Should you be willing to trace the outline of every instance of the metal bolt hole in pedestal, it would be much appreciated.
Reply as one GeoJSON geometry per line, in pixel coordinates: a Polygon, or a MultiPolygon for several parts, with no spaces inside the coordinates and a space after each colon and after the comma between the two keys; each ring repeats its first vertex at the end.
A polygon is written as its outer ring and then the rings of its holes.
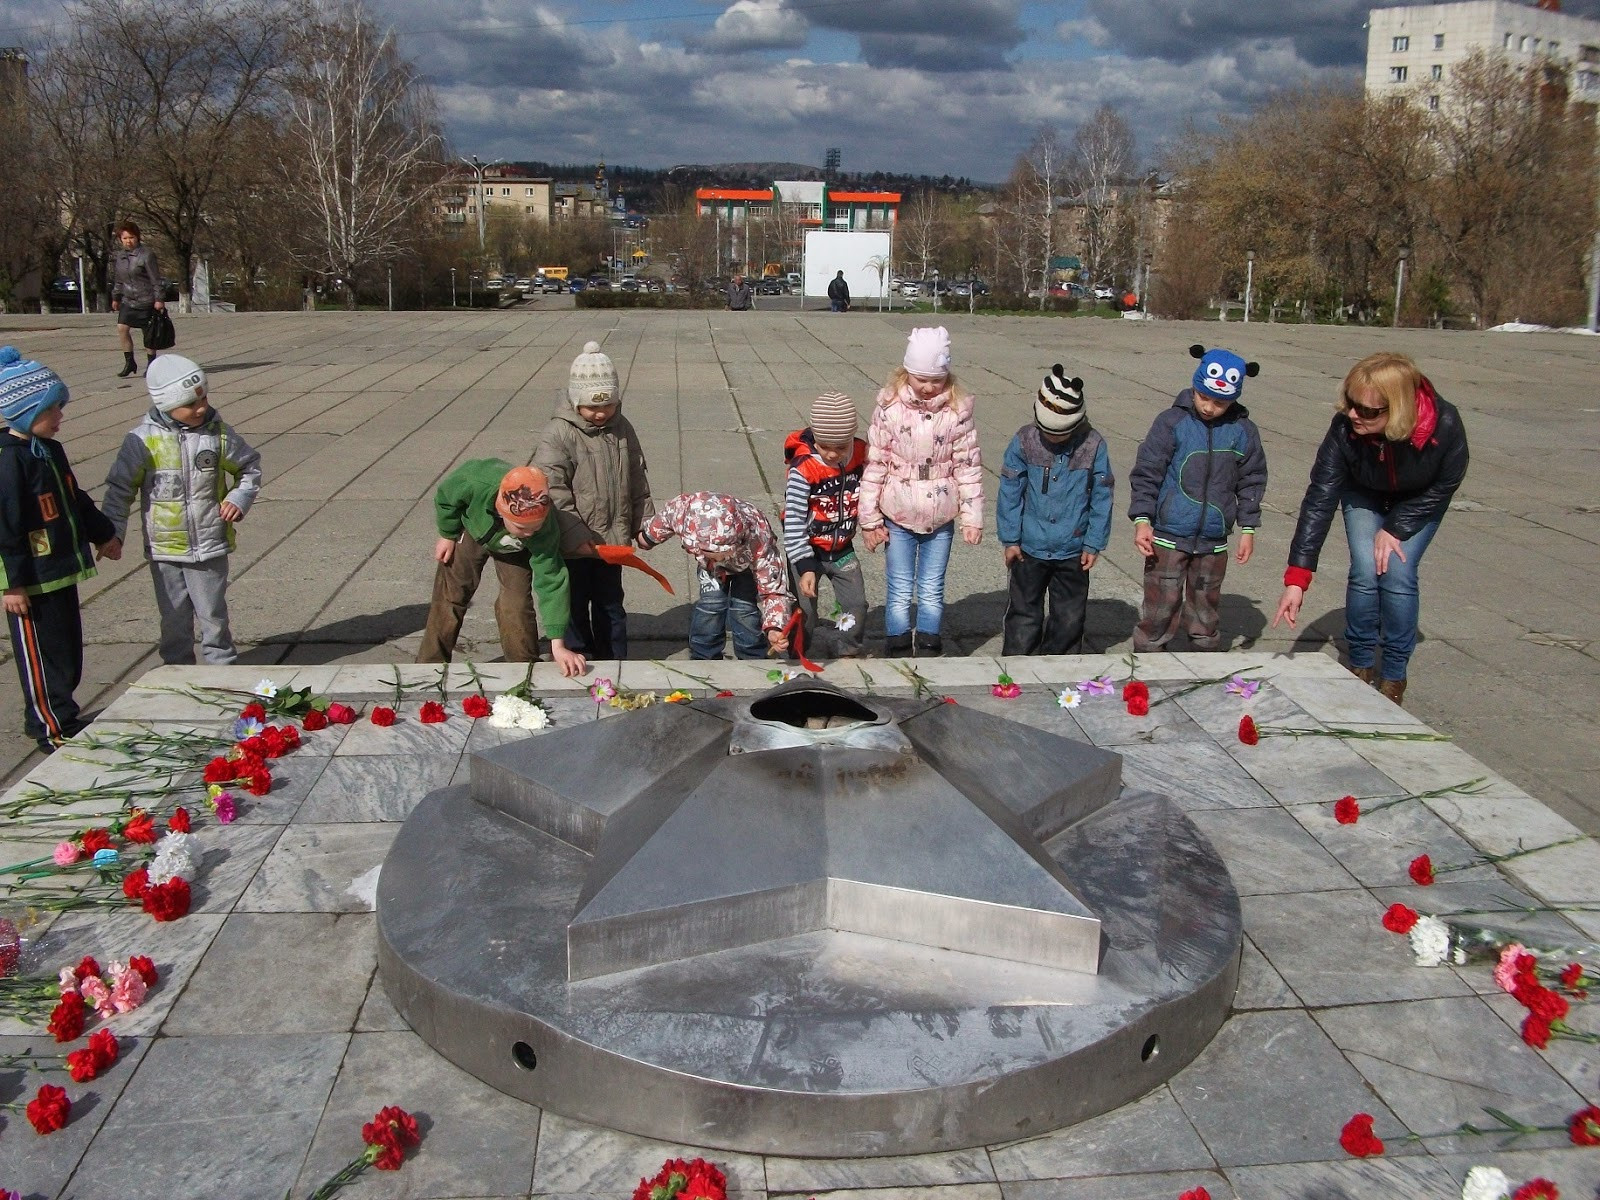
{"type": "Polygon", "coordinates": [[[658,706],[562,728],[472,754],[469,783],[429,793],[411,813],[384,862],[377,893],[379,971],[394,1006],[438,1052],[503,1091],[573,1118],[690,1147],[828,1157],[914,1154],[1021,1140],[1131,1102],[1185,1067],[1223,1025],[1237,984],[1242,943],[1239,897],[1217,852],[1168,796],[1122,787],[1121,756],[969,705],[849,693],[810,676],[762,694],[658,706]]]}

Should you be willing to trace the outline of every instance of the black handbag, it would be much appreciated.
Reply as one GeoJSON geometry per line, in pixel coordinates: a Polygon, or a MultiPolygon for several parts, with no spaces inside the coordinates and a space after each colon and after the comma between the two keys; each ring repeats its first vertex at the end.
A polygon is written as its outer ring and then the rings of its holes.
{"type": "Polygon", "coordinates": [[[150,351],[162,351],[170,349],[177,343],[174,323],[164,308],[153,311],[143,330],[143,346],[150,351]]]}

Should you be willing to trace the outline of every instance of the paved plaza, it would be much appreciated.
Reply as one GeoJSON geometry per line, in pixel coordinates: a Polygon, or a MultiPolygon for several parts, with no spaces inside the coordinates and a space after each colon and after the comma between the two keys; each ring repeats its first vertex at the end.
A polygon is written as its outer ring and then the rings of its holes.
{"type": "MultiPolygon", "coordinates": [[[[1423,968],[1378,919],[1392,902],[1439,913],[1517,907],[1543,911],[1470,918],[1525,929],[1529,942],[1576,945],[1600,940],[1599,808],[1600,687],[1589,631],[1597,614],[1596,341],[1589,338],[950,316],[958,374],[975,393],[989,483],[1045,369],[1058,360],[1086,379],[1090,417],[1108,438],[1120,484],[1113,544],[1093,575],[1089,656],[998,661],[1004,580],[993,532],[951,560],[946,657],[916,665],[935,693],[1121,753],[1125,788],[1169,794],[1225,859],[1242,902],[1246,943],[1233,1015],[1196,1061],[1132,1105],[1059,1132],[968,1150],[893,1159],[824,1160],[712,1151],[736,1196],[882,1200],[1167,1200],[1203,1185],[1215,1200],[1456,1197],[1470,1165],[1494,1163],[1516,1183],[1542,1175],[1579,1198],[1600,1187],[1600,1148],[1576,1149],[1559,1130],[1503,1141],[1451,1134],[1495,1108],[1531,1126],[1556,1126],[1600,1097],[1600,1052],[1568,1040],[1537,1052],[1518,1037],[1522,1011],[1479,964],[1423,968]],[[1403,711],[1338,667],[1345,550],[1331,538],[1298,635],[1267,628],[1304,479],[1348,363],[1384,346],[1410,352],[1466,417],[1473,469],[1424,566],[1423,633],[1403,711]],[[1055,691],[1103,671],[1122,677],[1140,590],[1123,483],[1147,424],[1189,377],[1193,341],[1226,344],[1263,364],[1245,391],[1273,468],[1257,561],[1229,570],[1224,613],[1230,653],[1140,656],[1135,668],[1160,704],[1135,718],[1112,696],[1062,710],[1055,691]],[[1267,726],[1453,736],[1454,742],[1236,736],[1241,713],[1267,726]],[[1353,1160],[1338,1146],[1339,1128],[1353,1112],[1373,1113],[1386,1155],[1353,1160]],[[1483,791],[1402,802],[1341,825],[1331,805],[1348,793],[1368,807],[1483,777],[1483,791]],[[1248,700],[1190,682],[1246,670],[1267,682],[1248,700]],[[1406,864],[1420,853],[1456,870],[1428,889],[1411,883],[1406,864]],[[1024,687],[1016,701],[989,694],[1002,668],[1024,687]]],[[[263,453],[267,483],[240,535],[230,606],[246,664],[236,668],[159,668],[150,581],[134,552],[84,587],[88,674],[78,698],[101,715],[94,730],[224,731],[231,715],[172,689],[194,684],[245,689],[263,676],[366,709],[406,686],[395,727],[358,723],[308,733],[231,826],[196,821],[203,853],[190,916],[162,925],[137,912],[68,912],[33,929],[43,967],[148,953],[164,975],[143,1008],[108,1021],[124,1057],[93,1084],[0,1069],[0,1104],[28,1099],[42,1081],[66,1083],[75,1105],[67,1128],[39,1138],[18,1113],[0,1113],[0,1187],[77,1200],[304,1195],[360,1150],[359,1126],[385,1103],[420,1116],[424,1145],[398,1175],[365,1176],[349,1196],[619,1200],[666,1158],[695,1150],[594,1127],[501,1095],[434,1054],[392,1010],[375,975],[374,874],[405,817],[428,790],[463,780],[472,754],[509,736],[460,713],[473,659],[491,696],[522,679],[522,665],[500,663],[488,595],[469,616],[462,656],[443,680],[452,715],[441,725],[417,720],[440,669],[411,665],[432,579],[432,487],[460,459],[492,455],[523,462],[563,395],[568,362],[589,337],[616,359],[658,497],[713,486],[777,507],[783,442],[819,390],[843,389],[866,407],[916,318],[815,312],[645,314],[530,310],[493,313],[213,316],[180,320],[181,348],[208,366],[215,404],[263,453]]],[[[107,319],[0,317],[0,338],[60,369],[74,389],[61,437],[91,490],[145,405],[143,388],[118,381],[107,319]]],[[[678,593],[629,577],[634,659],[597,668],[627,689],[758,692],[772,663],[685,663],[689,561],[672,543],[650,552],[678,593]]],[[[83,788],[106,771],[72,750],[41,761],[21,733],[14,682],[4,728],[13,799],[41,786],[83,788]]],[[[561,727],[619,715],[544,664],[532,677],[561,727]]],[[[907,696],[914,680],[879,658],[825,671],[839,685],[907,696]]],[[[0,1055],[54,1049],[40,1030],[1,1020],[0,1055]]],[[[3,825],[0,863],[50,853],[16,825],[3,825]]],[[[1577,1032],[1600,1034],[1592,1003],[1568,1018],[1577,1032]]],[[[882,559],[870,558],[868,597],[882,605],[882,559]]],[[[89,820],[81,801],[62,820],[89,820]]]]}
{"type": "MultiPolygon", "coordinates": [[[[1407,707],[1590,833],[1600,833],[1600,681],[1595,665],[1600,601],[1600,340],[1584,337],[1076,319],[968,317],[948,314],[958,375],[977,395],[991,522],[980,548],[956,547],[948,578],[947,645],[953,654],[998,651],[1006,583],[992,529],[993,485],[1007,440],[1029,416],[1039,377],[1057,360],[1086,380],[1089,416],[1107,438],[1119,482],[1112,545],[1092,575],[1089,649],[1127,650],[1142,589],[1126,516],[1126,475],[1148,424],[1190,377],[1189,344],[1222,342],[1263,365],[1244,398],[1262,432],[1272,474],[1255,561],[1228,569],[1223,624],[1239,648],[1326,650],[1342,634],[1345,549],[1335,529],[1296,634],[1269,628],[1298,503],[1342,375],[1354,360],[1380,347],[1409,352],[1464,415],[1472,447],[1472,469],[1423,567],[1422,642],[1413,663],[1407,707]]],[[[549,415],[563,403],[567,367],[586,339],[598,339],[622,372],[626,410],[645,444],[656,498],[699,487],[726,490],[779,510],[783,440],[821,390],[839,389],[857,398],[863,415],[918,318],[868,313],[540,311],[537,307],[498,312],[216,315],[182,319],[179,348],[209,368],[214,403],[264,455],[265,490],[241,532],[229,600],[247,663],[409,662],[417,646],[431,586],[432,488],[457,461],[480,455],[526,462],[549,415]]],[[[73,388],[62,437],[85,485],[95,489],[146,402],[141,380],[119,381],[110,317],[0,317],[1,337],[60,370],[73,388]]],[[[154,663],[157,623],[149,580],[136,548],[83,589],[88,658],[80,702],[96,708],[154,663]]],[[[650,555],[677,585],[671,598],[639,575],[628,578],[635,657],[683,656],[693,573],[671,544],[650,555]]],[[[499,656],[488,597],[469,614],[462,652],[476,661],[499,656]]],[[[30,754],[14,701],[4,706],[0,764],[11,773],[30,754]]],[[[882,639],[882,557],[867,555],[871,637],[882,639]]]]}

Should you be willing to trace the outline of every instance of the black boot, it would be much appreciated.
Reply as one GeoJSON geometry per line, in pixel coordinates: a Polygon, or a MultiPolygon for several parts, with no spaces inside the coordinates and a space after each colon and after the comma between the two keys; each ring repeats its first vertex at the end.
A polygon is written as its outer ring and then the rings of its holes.
{"type": "Polygon", "coordinates": [[[131,350],[124,353],[124,365],[122,370],[118,372],[118,378],[124,378],[129,377],[137,372],[137,367],[134,353],[131,350]]]}
{"type": "Polygon", "coordinates": [[[912,637],[910,633],[899,635],[887,636],[885,656],[889,658],[898,658],[909,657],[912,652],[912,637]]]}
{"type": "Polygon", "coordinates": [[[147,354],[146,367],[146,374],[150,366],[155,361],[158,356],[157,352],[150,352],[147,354]]]}
{"type": "Polygon", "coordinates": [[[915,637],[915,652],[918,657],[937,657],[942,656],[942,640],[941,635],[917,633],[915,637]]]}

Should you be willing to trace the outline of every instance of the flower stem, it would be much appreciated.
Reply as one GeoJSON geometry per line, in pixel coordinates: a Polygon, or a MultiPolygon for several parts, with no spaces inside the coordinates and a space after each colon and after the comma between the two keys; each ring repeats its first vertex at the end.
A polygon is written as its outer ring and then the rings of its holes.
{"type": "Polygon", "coordinates": [[[711,691],[716,690],[708,676],[700,676],[677,668],[662,660],[652,660],[652,664],[672,675],[676,675],[690,680],[711,691]]]}
{"type": "Polygon", "coordinates": [[[1497,864],[1550,849],[1587,840],[1587,835],[1579,835],[1537,847],[1522,847],[1519,842],[1518,849],[1502,854],[1484,853],[1467,862],[1434,868],[1434,875],[1468,869],[1476,866],[1497,864]]]}
{"type": "Polygon", "coordinates": [[[896,664],[895,669],[912,684],[914,697],[920,699],[934,694],[934,690],[931,684],[914,666],[903,664],[896,664]]]}
{"type": "MultiPolygon", "coordinates": [[[[1247,682],[1265,682],[1265,679],[1255,679],[1242,672],[1231,672],[1222,676],[1194,681],[1175,691],[1168,692],[1159,698],[1150,701],[1150,707],[1153,708],[1169,701],[1179,699],[1203,688],[1230,682],[1237,676],[1247,682]]],[[[1247,671],[1257,671],[1266,669],[1262,667],[1247,668],[1247,671]]]]}
{"type": "MultiPolygon", "coordinates": [[[[365,1156],[354,1160],[347,1164],[320,1186],[315,1192],[311,1193],[307,1200],[328,1200],[361,1175],[367,1168],[369,1164],[365,1156]]],[[[290,1200],[290,1193],[286,1193],[286,1200],[290,1200]]]]}
{"type": "Polygon", "coordinates": [[[1488,782],[1487,777],[1477,777],[1466,782],[1419,793],[1398,797],[1372,806],[1365,811],[1369,814],[1412,800],[1422,800],[1455,794],[1466,795],[1475,795],[1487,790],[1488,782]]]}

